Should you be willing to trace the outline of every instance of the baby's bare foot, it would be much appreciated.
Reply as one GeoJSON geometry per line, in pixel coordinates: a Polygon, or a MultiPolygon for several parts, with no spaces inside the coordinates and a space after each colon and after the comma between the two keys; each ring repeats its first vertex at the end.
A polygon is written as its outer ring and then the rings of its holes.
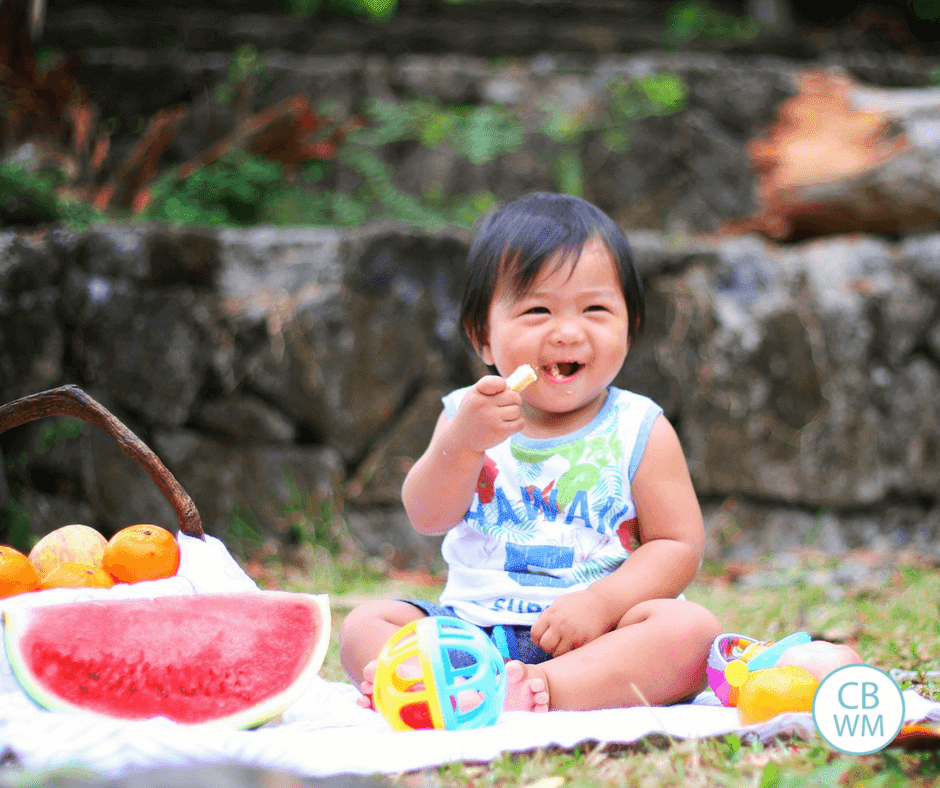
{"type": "Polygon", "coordinates": [[[377,661],[373,660],[366,664],[363,669],[363,681],[359,684],[359,689],[362,694],[356,701],[359,706],[369,709],[374,709],[372,697],[377,667],[377,661]]]}
{"type": "Polygon", "coordinates": [[[506,663],[505,668],[507,680],[507,691],[503,709],[513,711],[523,711],[546,712],[549,707],[549,694],[547,682],[540,668],[514,660],[506,663]]]}
{"type": "MultiPolygon", "coordinates": [[[[377,672],[377,660],[372,660],[363,667],[363,680],[358,687],[362,694],[357,700],[357,704],[364,708],[375,709],[373,698],[374,685],[377,672]]],[[[416,660],[407,660],[398,666],[396,670],[400,677],[406,681],[412,681],[421,678],[421,668],[416,660]]],[[[421,689],[423,685],[419,681],[413,685],[415,689],[421,689]]]]}

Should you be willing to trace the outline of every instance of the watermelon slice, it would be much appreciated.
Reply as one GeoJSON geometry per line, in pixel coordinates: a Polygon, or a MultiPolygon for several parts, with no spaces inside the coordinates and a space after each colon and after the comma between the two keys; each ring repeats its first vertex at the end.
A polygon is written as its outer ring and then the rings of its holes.
{"type": "Polygon", "coordinates": [[[36,704],[48,709],[132,720],[162,716],[183,724],[213,723],[242,728],[259,726],[280,713],[306,690],[323,663],[330,636],[330,615],[327,597],[279,591],[158,597],[153,599],[99,600],[5,611],[3,618],[6,653],[17,680],[36,704]]]}

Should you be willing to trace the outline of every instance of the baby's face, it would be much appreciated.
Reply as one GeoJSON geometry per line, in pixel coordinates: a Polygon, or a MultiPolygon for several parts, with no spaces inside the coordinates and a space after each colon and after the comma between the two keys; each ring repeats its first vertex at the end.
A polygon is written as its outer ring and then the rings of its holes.
{"type": "Polygon", "coordinates": [[[503,282],[498,285],[489,311],[486,343],[477,348],[484,363],[495,365],[504,377],[526,362],[535,368],[539,378],[523,394],[527,421],[545,420],[565,431],[587,424],[606,399],[606,390],[621,368],[628,351],[629,315],[615,264],[603,242],[591,239],[584,247],[579,257],[556,268],[549,261],[526,293],[517,298],[503,282]]]}

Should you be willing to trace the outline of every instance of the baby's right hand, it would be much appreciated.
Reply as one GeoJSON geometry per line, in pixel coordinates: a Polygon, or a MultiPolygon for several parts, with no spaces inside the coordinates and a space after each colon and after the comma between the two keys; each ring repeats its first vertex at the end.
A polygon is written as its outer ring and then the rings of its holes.
{"type": "Polygon", "coordinates": [[[465,395],[452,424],[453,435],[470,448],[480,453],[502,442],[521,430],[525,423],[521,412],[522,396],[508,387],[504,378],[491,374],[480,379],[465,395]]]}

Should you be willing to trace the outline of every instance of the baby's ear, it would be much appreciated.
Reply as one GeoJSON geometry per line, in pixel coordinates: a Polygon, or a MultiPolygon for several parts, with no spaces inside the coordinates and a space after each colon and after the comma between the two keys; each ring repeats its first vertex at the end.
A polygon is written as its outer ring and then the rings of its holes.
{"type": "Polygon", "coordinates": [[[485,329],[479,332],[475,331],[468,321],[464,326],[465,335],[467,336],[474,350],[484,363],[489,366],[493,366],[493,361],[489,346],[487,333],[485,329]]]}

